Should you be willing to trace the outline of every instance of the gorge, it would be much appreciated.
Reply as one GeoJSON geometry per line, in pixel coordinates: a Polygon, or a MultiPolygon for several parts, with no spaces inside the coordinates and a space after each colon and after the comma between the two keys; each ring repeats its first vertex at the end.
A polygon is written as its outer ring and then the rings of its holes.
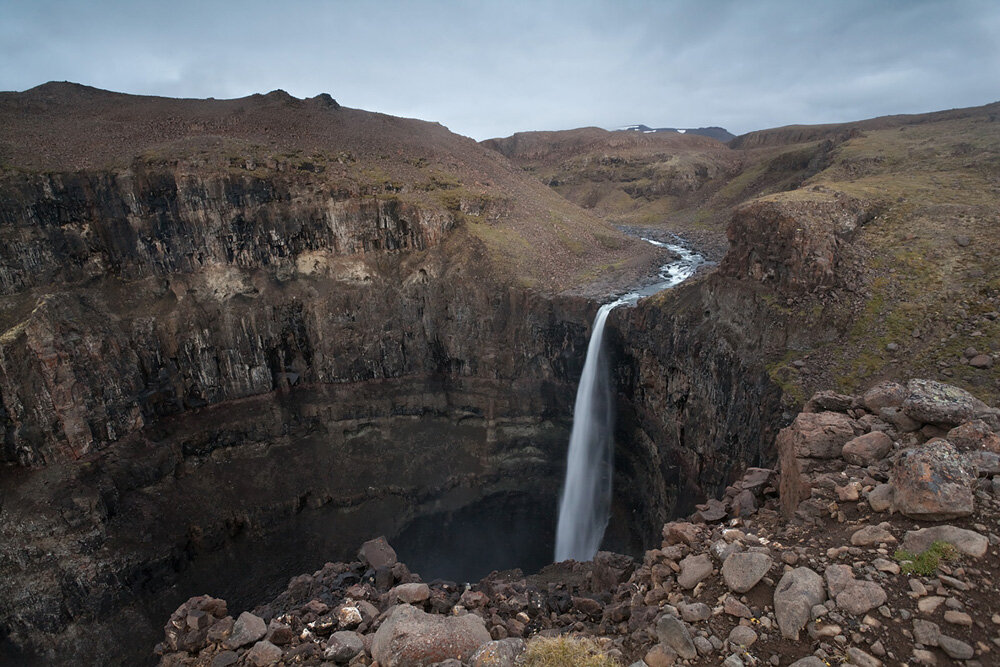
{"type": "MultiPolygon", "coordinates": [[[[495,569],[537,569],[551,561],[576,389],[595,316],[609,296],[656,279],[665,253],[614,226],[643,227],[652,208],[671,206],[654,233],[680,232],[719,266],[677,287],[608,311],[603,331],[615,417],[614,490],[603,548],[634,555],[659,544],[662,524],[723,492],[746,468],[775,462],[774,438],[806,391],[835,377],[848,384],[908,371],[902,364],[936,364],[937,328],[953,325],[937,304],[923,304],[912,362],[884,355],[885,340],[912,329],[909,311],[875,322],[912,259],[909,236],[947,216],[958,229],[994,226],[996,211],[985,196],[960,203],[935,200],[910,181],[894,181],[893,145],[940,135],[957,171],[995,186],[995,106],[849,127],[778,130],[739,137],[730,146],[699,136],[585,132],[601,157],[591,159],[577,136],[478,143],[433,124],[347,109],[327,95],[301,101],[280,91],[234,100],[180,100],[129,96],[68,84],[47,84],[23,93],[0,93],[0,461],[0,658],[25,664],[146,663],[170,613],[192,594],[223,596],[237,613],[282,591],[291,577],[352,556],[366,539],[386,534],[405,562],[428,579],[474,580],[495,569]],[[883,262],[875,273],[856,268],[874,256],[883,262]],[[626,189],[635,209],[619,205],[626,189]]],[[[996,297],[996,285],[987,279],[951,299],[977,318],[996,297]]],[[[939,247],[941,264],[966,272],[992,262],[992,241],[976,257],[939,247]]],[[[996,388],[993,369],[976,375],[966,366],[957,378],[989,400],[996,388]]],[[[916,152],[906,178],[915,179],[924,158],[916,152]]],[[[974,321],[989,337],[993,320],[974,321]]]]}

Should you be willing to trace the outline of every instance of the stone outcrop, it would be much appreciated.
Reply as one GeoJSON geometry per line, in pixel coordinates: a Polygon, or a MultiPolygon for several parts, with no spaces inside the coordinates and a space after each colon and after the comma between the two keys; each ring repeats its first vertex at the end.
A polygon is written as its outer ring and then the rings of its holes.
{"type": "Polygon", "coordinates": [[[737,278],[747,278],[770,286],[780,293],[799,293],[825,287],[845,285],[846,269],[852,260],[850,242],[856,231],[877,213],[870,203],[848,197],[831,197],[816,193],[813,197],[790,201],[759,199],[738,208],[727,231],[731,249],[720,265],[720,273],[737,278]]]}

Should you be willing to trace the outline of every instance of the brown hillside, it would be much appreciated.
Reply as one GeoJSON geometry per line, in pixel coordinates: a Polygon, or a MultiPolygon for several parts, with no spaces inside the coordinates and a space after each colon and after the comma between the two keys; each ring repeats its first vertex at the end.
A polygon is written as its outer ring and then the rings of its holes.
{"type": "Polygon", "coordinates": [[[120,94],[71,83],[48,83],[22,93],[0,93],[0,168],[6,179],[44,173],[128,173],[149,168],[241,178],[259,178],[274,172],[292,173],[309,188],[399,201],[455,217],[458,232],[486,245],[495,273],[525,285],[552,292],[594,283],[619,286],[635,280],[657,261],[651,249],[556,195],[497,154],[437,124],[342,107],[328,95],[299,100],[280,90],[233,100],[174,99],[120,94]]]}

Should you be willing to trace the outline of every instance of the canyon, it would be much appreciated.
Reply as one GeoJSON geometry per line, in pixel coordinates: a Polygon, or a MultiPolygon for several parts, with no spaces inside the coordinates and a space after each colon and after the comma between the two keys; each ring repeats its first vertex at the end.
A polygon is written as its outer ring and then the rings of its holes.
{"type": "Polygon", "coordinates": [[[353,556],[363,541],[385,534],[408,565],[426,577],[473,581],[495,570],[540,568],[550,562],[574,399],[594,315],[602,303],[655,275],[666,256],[618,227],[680,233],[719,264],[680,286],[610,312],[605,333],[615,408],[614,492],[605,549],[636,555],[659,544],[662,524],[721,494],[749,468],[776,462],[775,437],[814,388],[834,384],[843,389],[928,369],[995,401],[998,371],[957,362],[955,350],[996,340],[996,238],[998,183],[997,106],[826,128],[785,128],[739,137],[728,145],[695,135],[574,131],[476,143],[438,125],[347,109],[327,95],[301,101],[279,91],[236,100],[174,100],[123,95],[55,82],[23,93],[0,93],[0,462],[0,658],[23,663],[148,663],[167,616],[193,594],[226,598],[232,611],[251,608],[283,590],[292,576],[353,556]],[[949,234],[971,235],[975,246],[953,242],[949,234]],[[915,251],[934,256],[928,268],[915,251]]]}

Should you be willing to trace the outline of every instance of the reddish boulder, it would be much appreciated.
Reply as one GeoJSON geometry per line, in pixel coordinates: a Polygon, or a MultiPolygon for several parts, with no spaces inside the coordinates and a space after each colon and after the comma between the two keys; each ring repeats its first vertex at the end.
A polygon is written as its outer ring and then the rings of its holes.
{"type": "Polygon", "coordinates": [[[404,604],[396,607],[375,633],[371,649],[372,656],[383,667],[423,667],[451,658],[467,662],[482,645],[492,640],[482,618],[474,614],[468,614],[452,617],[428,614],[410,605],[404,604]]]}
{"type": "Polygon", "coordinates": [[[892,450],[892,440],[884,433],[875,431],[854,438],[845,444],[842,451],[842,457],[849,463],[863,467],[871,465],[885,457],[892,450]]]}
{"type": "Polygon", "coordinates": [[[890,482],[894,488],[893,503],[895,509],[908,517],[932,520],[942,520],[971,515],[974,508],[973,485],[977,476],[965,460],[964,456],[945,440],[937,439],[918,447],[907,449],[900,455],[892,469],[890,482]]]}

